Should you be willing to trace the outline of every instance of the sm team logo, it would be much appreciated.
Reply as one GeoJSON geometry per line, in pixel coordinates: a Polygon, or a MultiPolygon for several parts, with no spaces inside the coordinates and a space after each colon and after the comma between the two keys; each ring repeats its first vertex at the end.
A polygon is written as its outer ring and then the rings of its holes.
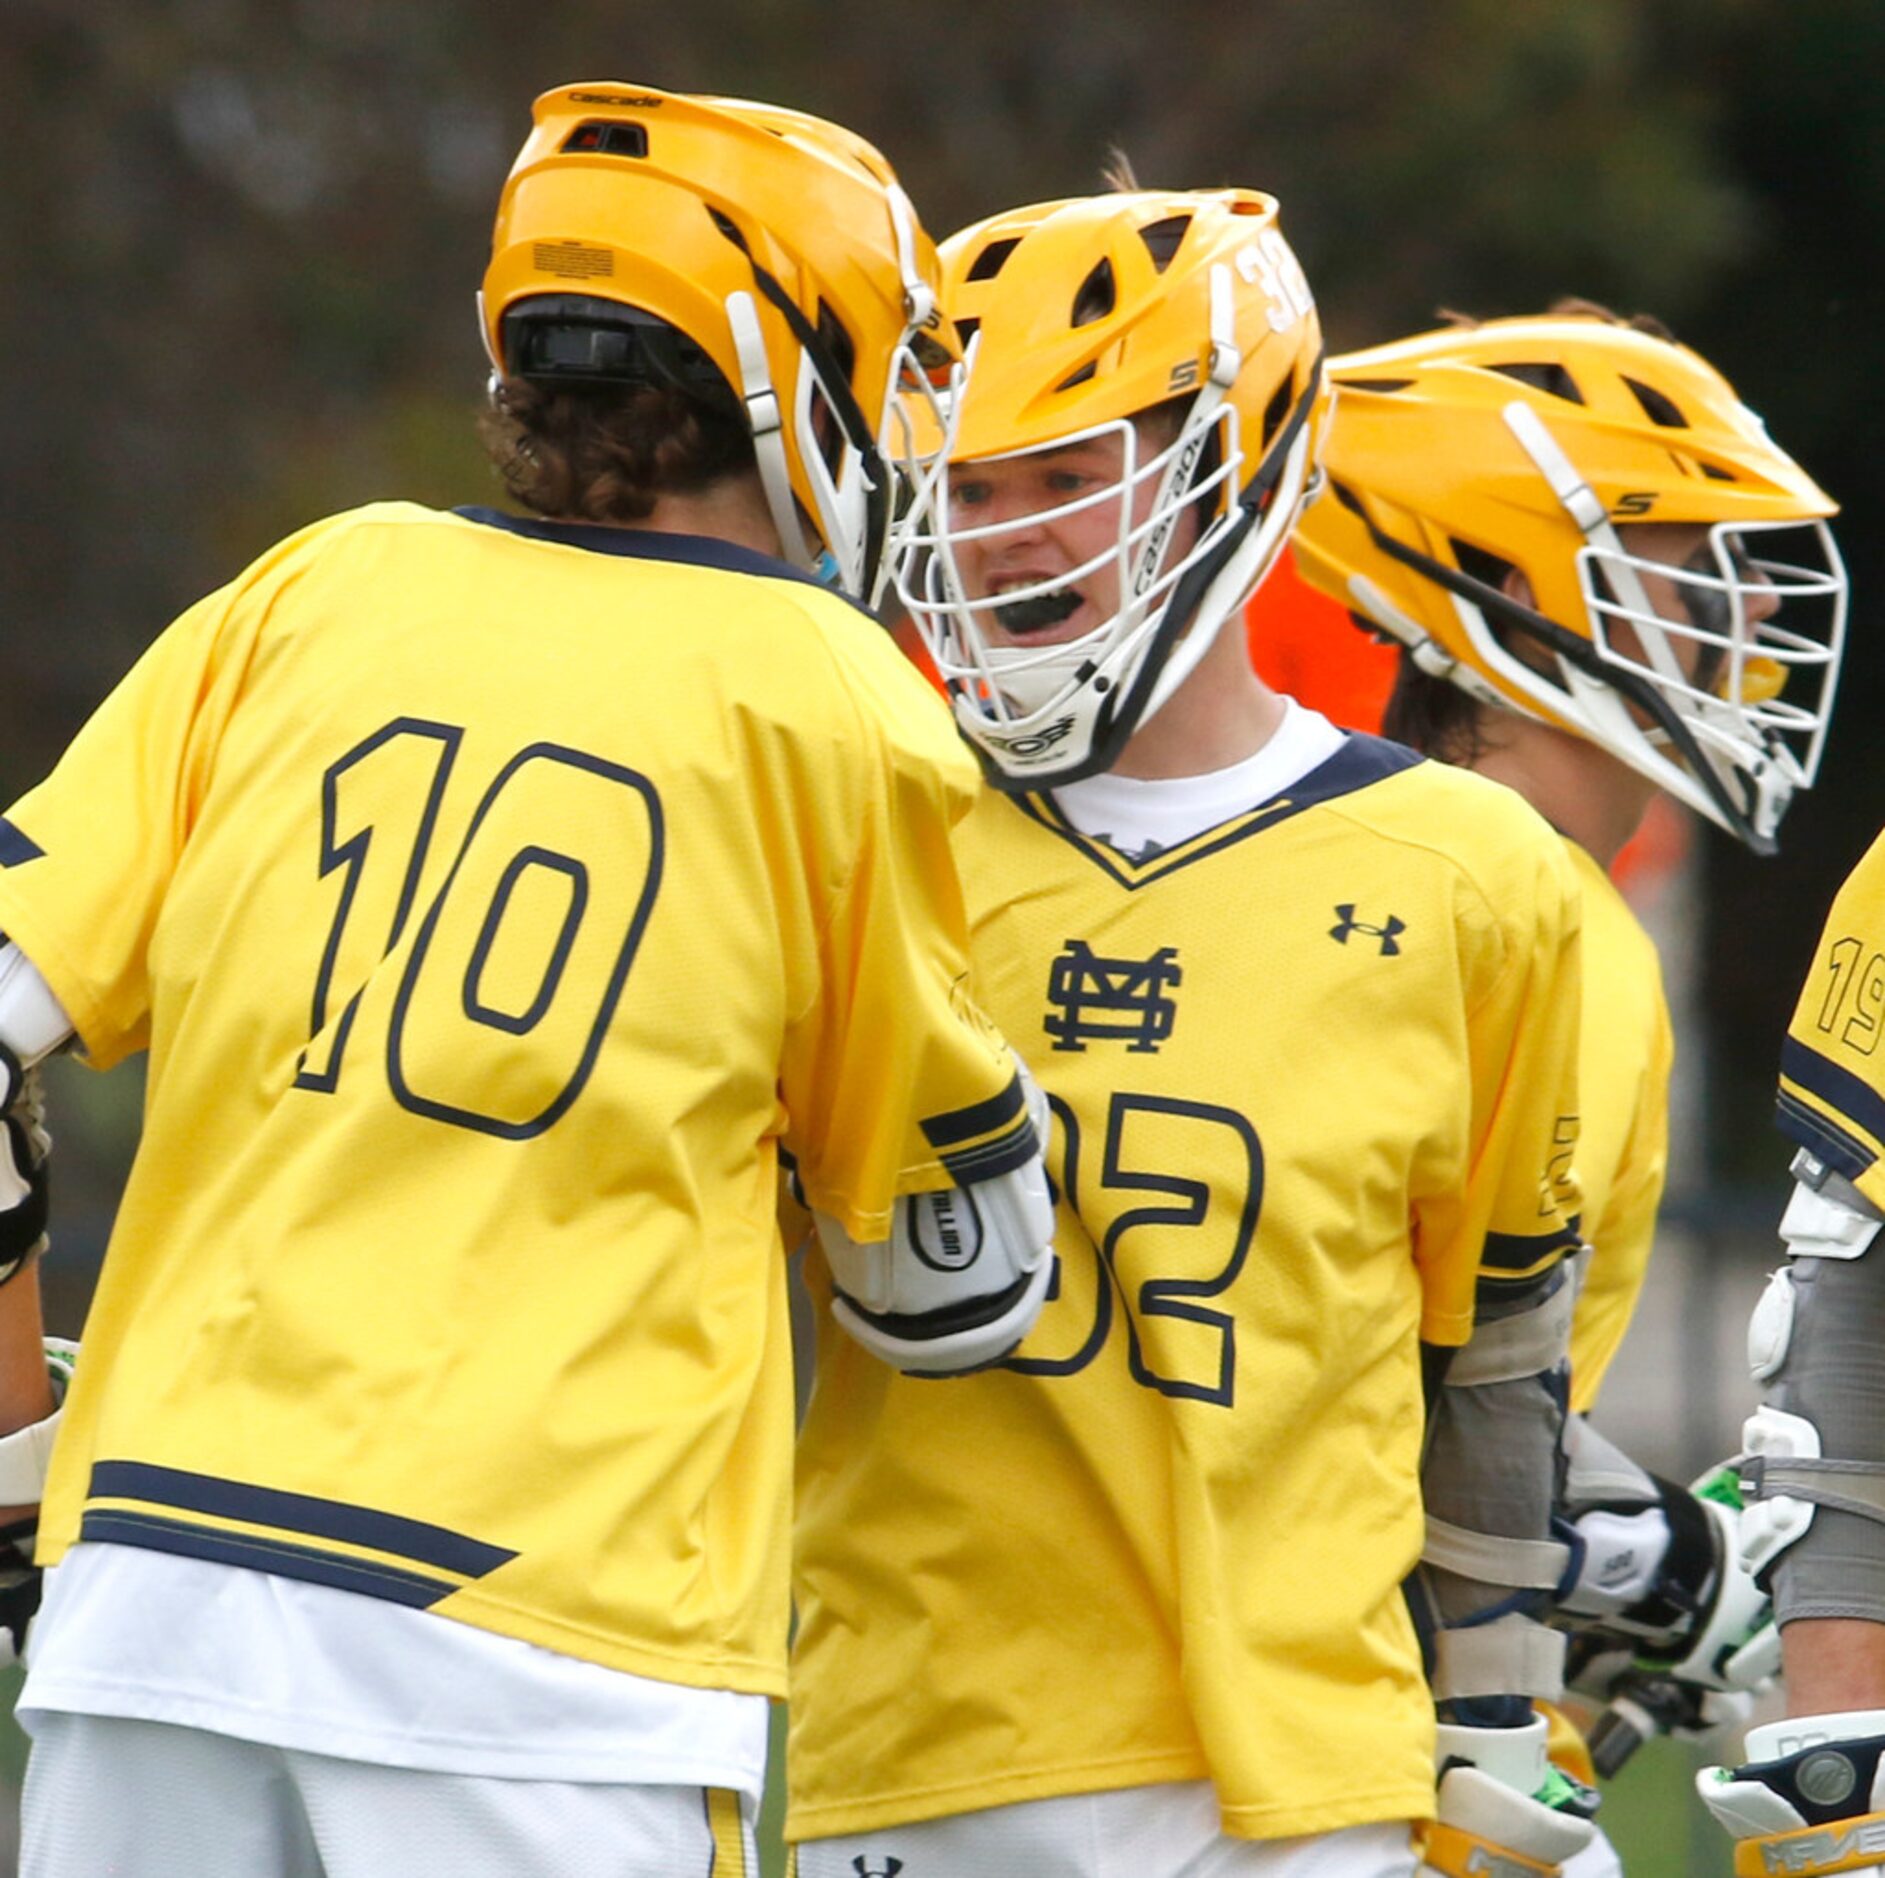
{"type": "Polygon", "coordinates": [[[1183,982],[1175,947],[1162,947],[1146,960],[1098,957],[1083,940],[1070,940],[1051,965],[1047,998],[1053,1008],[1043,1021],[1057,1051],[1084,1052],[1089,1042],[1123,1042],[1130,1052],[1153,1053],[1171,1036],[1176,1016],[1176,1002],[1166,993],[1183,982]]]}

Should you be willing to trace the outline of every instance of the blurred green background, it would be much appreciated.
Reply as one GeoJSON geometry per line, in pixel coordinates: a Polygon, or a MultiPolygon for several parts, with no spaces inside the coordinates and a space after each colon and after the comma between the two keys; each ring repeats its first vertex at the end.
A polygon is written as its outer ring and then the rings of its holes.
{"type": "MultiPolygon", "coordinates": [[[[942,13],[848,0],[700,0],[672,9],[568,0],[531,9],[441,0],[0,0],[0,345],[7,409],[0,472],[0,804],[35,781],[90,708],[167,620],[293,526],[366,499],[491,500],[494,486],[471,433],[484,371],[472,310],[497,189],[539,89],[582,78],[764,96],[841,118],[887,150],[934,233],[1020,200],[1089,192],[1116,144],[1150,185],[1250,184],[1277,193],[1337,350],[1416,330],[1442,305],[1486,315],[1536,310],[1565,292],[1659,315],[1723,367],[1793,452],[1841,499],[1856,602],[1844,693],[1821,786],[1792,811],[1783,857],[1758,863],[1710,831],[1699,831],[1690,1072],[1704,1068],[1676,1156],[1677,1204],[1704,1223],[1769,1217],[1785,1154],[1767,1126],[1777,1042],[1831,891],[1880,824],[1885,788],[1876,732],[1885,668],[1868,620],[1881,572],[1881,379],[1870,353],[1885,328],[1874,244],[1885,222],[1885,13],[1873,0],[1351,0],[998,5],[969,0],[942,13]]],[[[59,1075],[61,1252],[47,1274],[56,1329],[77,1330],[137,1121],[138,1079],[59,1075]]],[[[1727,1868],[1719,1847],[1693,1835],[1687,1750],[1657,1745],[1615,1787],[1610,1820],[1638,1878],[1727,1868]]],[[[1698,1468],[1734,1436],[1684,1408],[1661,1415],[1676,1465],[1698,1468]]],[[[1722,1235],[1701,1233],[1701,1293],[1722,1235]]]]}

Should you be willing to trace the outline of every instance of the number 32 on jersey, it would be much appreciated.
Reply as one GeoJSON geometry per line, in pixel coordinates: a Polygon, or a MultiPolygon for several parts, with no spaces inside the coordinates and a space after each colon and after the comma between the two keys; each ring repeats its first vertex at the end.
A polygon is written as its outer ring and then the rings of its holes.
{"type": "Polygon", "coordinates": [[[1096,1360],[1122,1317],[1130,1373],[1139,1385],[1163,1394],[1231,1407],[1237,1386],[1235,1317],[1213,1306],[1238,1280],[1255,1236],[1263,1198],[1264,1158],[1257,1132],[1245,1117],[1223,1106],[1116,1090],[1109,1103],[1103,1143],[1086,1144],[1074,1112],[1057,1097],[1050,1097],[1063,1145],[1057,1198],[1077,1224],[1071,1232],[1064,1217],[1057,1239],[1055,1290],[1024,1355],[1008,1359],[1005,1367],[1038,1376],[1072,1376],[1096,1360]],[[1216,1197],[1207,1181],[1171,1169],[1220,1168],[1232,1175],[1216,1197]],[[1096,1146],[1099,1166],[1085,1164],[1096,1146]]]}

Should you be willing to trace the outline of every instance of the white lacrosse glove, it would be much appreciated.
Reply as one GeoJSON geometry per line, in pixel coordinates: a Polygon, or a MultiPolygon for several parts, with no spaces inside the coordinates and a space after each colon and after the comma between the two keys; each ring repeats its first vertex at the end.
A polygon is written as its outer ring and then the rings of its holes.
{"type": "Polygon", "coordinates": [[[1719,1824],[1737,1841],[1734,1867],[1736,1874],[1788,1874],[1795,1878],[1841,1873],[1850,1878],[1885,1878],[1885,1710],[1870,1710],[1786,1720],[1757,1727],[1746,1738],[1747,1763],[1735,1768],[1707,1767],[1697,1775],[1697,1790],[1719,1824]]]}
{"type": "Polygon", "coordinates": [[[969,1373],[1008,1356],[1032,1327],[1046,1299],[1053,1272],[1054,1210],[1042,1156],[1048,1136],[1049,1114],[1046,1097],[1017,1057],[1017,1067],[1035,1140],[1035,1152],[1022,1166],[979,1182],[898,1198],[889,1239],[860,1244],[827,1214],[813,1213],[834,1284],[832,1314],[849,1334],[876,1357],[907,1373],[936,1376],[969,1373]]]}
{"type": "MultiPolygon", "coordinates": [[[[57,1432],[78,1346],[67,1339],[45,1338],[44,1351],[55,1402],[52,1415],[0,1439],[0,1504],[36,1506],[42,1495],[52,1445],[57,1432]]],[[[38,1517],[36,1511],[0,1527],[0,1667],[23,1657],[28,1627],[39,1608],[43,1573],[34,1561],[38,1517]]]]}
{"type": "MultiPolygon", "coordinates": [[[[1663,1732],[1696,1740],[1745,1722],[1759,1693],[1770,1687],[1780,1668],[1780,1642],[1769,1599],[1744,1566],[1738,1539],[1743,1510],[1737,1467],[1729,1462],[1710,1470],[1695,1482],[1686,1495],[1705,1517],[1711,1557],[1702,1558],[1693,1544],[1682,1549],[1687,1566],[1677,1569],[1672,1545],[1641,1602],[1576,1634],[1571,1647],[1570,1687],[1608,1705],[1590,1731],[1593,1766],[1608,1779],[1646,1739],[1663,1732]]],[[[1625,1556],[1628,1543],[1620,1538],[1608,1547],[1601,1514],[1578,1521],[1587,1546],[1579,1583],[1625,1556]]],[[[1566,1604],[1581,1601],[1574,1587],[1566,1604]]],[[[1670,1497],[1680,1491],[1661,1483],[1670,1497]]]]}
{"type": "Polygon", "coordinates": [[[1481,1728],[1440,1722],[1437,1746],[1441,1767],[1435,1820],[1426,1828],[1419,1878],[1527,1878],[1549,1878],[1592,1842],[1597,1795],[1553,1766],[1546,1755],[1547,1722],[1541,1715],[1520,1728],[1481,1728]]]}
{"type": "Polygon", "coordinates": [[[4,1284],[46,1249],[49,1212],[49,1160],[51,1140],[44,1124],[44,1105],[37,1067],[23,1070],[13,1054],[0,1045],[0,1284],[4,1284]]]}

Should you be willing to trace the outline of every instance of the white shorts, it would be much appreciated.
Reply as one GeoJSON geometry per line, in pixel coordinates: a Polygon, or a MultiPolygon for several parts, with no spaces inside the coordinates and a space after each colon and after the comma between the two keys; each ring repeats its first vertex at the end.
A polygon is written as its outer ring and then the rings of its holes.
{"type": "Polygon", "coordinates": [[[1207,1782],[1152,1785],[1024,1802],[878,1831],[803,1842],[797,1849],[797,1878],[881,1878],[902,1871],[910,1878],[1411,1878],[1418,1871],[1407,1822],[1362,1826],[1310,1837],[1256,1841],[1223,1835],[1214,1788],[1207,1782]]]}
{"type": "Polygon", "coordinates": [[[24,1791],[21,1878],[179,1878],[568,1878],[758,1878],[752,1804],[729,1790],[502,1779],[399,1769],[241,1741],[190,1728],[132,1719],[49,1712],[36,1716],[24,1791]]]}

